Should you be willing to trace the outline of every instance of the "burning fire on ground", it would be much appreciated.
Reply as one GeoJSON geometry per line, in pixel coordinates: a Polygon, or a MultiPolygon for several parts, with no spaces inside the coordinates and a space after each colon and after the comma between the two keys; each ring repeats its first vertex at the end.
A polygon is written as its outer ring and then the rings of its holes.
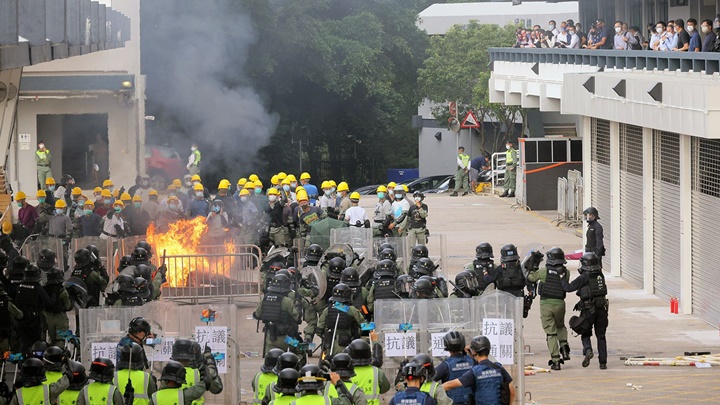
{"type": "Polygon", "coordinates": [[[236,248],[234,243],[226,241],[221,245],[210,245],[203,243],[207,232],[207,226],[205,217],[197,217],[190,220],[182,220],[169,224],[167,231],[163,232],[156,228],[155,223],[151,224],[147,231],[147,239],[153,246],[160,263],[166,255],[165,264],[167,268],[167,285],[171,287],[194,287],[223,284],[227,284],[232,281],[232,272],[235,259],[236,248]],[[175,257],[177,256],[192,256],[190,257],[175,257]]]}

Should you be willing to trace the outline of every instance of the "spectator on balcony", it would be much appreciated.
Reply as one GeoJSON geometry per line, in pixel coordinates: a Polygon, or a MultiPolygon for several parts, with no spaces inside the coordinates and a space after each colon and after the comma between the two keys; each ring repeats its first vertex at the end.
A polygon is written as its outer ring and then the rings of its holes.
{"type": "Polygon", "coordinates": [[[548,30],[543,33],[541,30],[541,36],[540,47],[543,48],[554,48],[555,46],[555,37],[552,32],[553,31],[548,30]]]}
{"type": "Polygon", "coordinates": [[[642,36],[641,31],[640,33],[640,28],[636,26],[632,26],[629,30],[630,35],[634,38],[634,42],[630,42],[630,50],[643,50],[645,45],[647,43],[642,36]]]}
{"type": "Polygon", "coordinates": [[[552,32],[552,36],[554,37],[560,33],[560,31],[556,24],[555,20],[550,20],[548,24],[548,31],[550,31],[552,32]]]}
{"type": "Polygon", "coordinates": [[[530,43],[530,38],[527,33],[528,32],[524,29],[519,29],[516,33],[516,43],[514,47],[517,48],[527,48],[530,43]]]}
{"type": "Polygon", "coordinates": [[[655,31],[651,37],[649,44],[649,48],[656,51],[662,50],[660,48],[662,41],[663,36],[666,31],[666,25],[664,21],[661,21],[655,24],[655,31]]]}
{"type": "Polygon", "coordinates": [[[579,48],[580,41],[575,32],[575,27],[572,25],[568,25],[569,30],[565,27],[561,27],[561,32],[556,42],[556,46],[562,48],[575,49],[579,48]]]}
{"type": "Polygon", "coordinates": [[[575,32],[579,39],[579,47],[582,48],[586,45],[587,45],[588,40],[587,35],[582,29],[582,25],[580,23],[576,23],[575,26],[575,32]]]}
{"type": "Polygon", "coordinates": [[[627,50],[631,49],[631,44],[633,43],[637,44],[637,39],[631,35],[628,31],[623,29],[624,24],[620,21],[616,21],[614,25],[615,34],[614,37],[614,49],[619,50],[627,50]]]}
{"type": "Polygon", "coordinates": [[[675,47],[669,48],[675,51],[682,52],[686,52],[689,50],[690,36],[684,28],[685,27],[685,23],[683,19],[676,19],[674,27],[676,34],[677,39],[675,47]]]}
{"type": "Polygon", "coordinates": [[[668,23],[666,30],[661,36],[661,39],[659,49],[661,51],[671,51],[677,48],[678,37],[674,30],[674,24],[668,23]]]}
{"type": "Polygon", "coordinates": [[[587,47],[590,49],[613,49],[614,40],[613,42],[614,32],[608,26],[607,28],[603,19],[598,19],[596,23],[595,32],[596,35],[592,44],[587,47]]]}
{"type": "Polygon", "coordinates": [[[528,46],[530,48],[537,48],[541,47],[541,43],[540,42],[542,37],[541,32],[543,31],[539,30],[534,30],[530,35],[530,42],[528,46]]]}
{"type": "Polygon", "coordinates": [[[702,44],[702,52],[714,52],[714,44],[717,38],[715,33],[713,30],[713,22],[709,19],[704,19],[701,25],[701,29],[705,37],[702,44]]]}
{"type": "Polygon", "coordinates": [[[688,52],[700,52],[702,47],[702,41],[698,30],[697,23],[697,19],[691,18],[687,20],[686,30],[690,37],[689,46],[688,52]]]}

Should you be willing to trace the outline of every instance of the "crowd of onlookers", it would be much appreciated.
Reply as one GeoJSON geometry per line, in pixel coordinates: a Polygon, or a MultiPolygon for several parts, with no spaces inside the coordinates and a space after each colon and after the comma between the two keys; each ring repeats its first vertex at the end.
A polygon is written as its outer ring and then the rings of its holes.
{"type": "Polygon", "coordinates": [[[554,48],[587,49],[643,50],[691,52],[711,52],[720,51],[720,43],[716,44],[720,30],[720,14],[714,21],[707,19],[700,22],[693,18],[687,20],[679,19],[667,22],[661,21],[654,24],[648,24],[645,34],[638,26],[630,26],[625,22],[617,21],[611,26],[605,23],[604,19],[599,19],[585,33],[581,24],[572,20],[562,21],[559,25],[553,20],[549,21],[547,29],[543,29],[540,25],[535,25],[532,30],[523,28],[517,28],[515,48],[554,48]]]}

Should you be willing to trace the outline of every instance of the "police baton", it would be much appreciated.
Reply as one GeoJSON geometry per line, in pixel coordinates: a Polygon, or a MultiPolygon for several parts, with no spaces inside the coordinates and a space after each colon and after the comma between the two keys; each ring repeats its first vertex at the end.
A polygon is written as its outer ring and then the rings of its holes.
{"type": "Polygon", "coordinates": [[[336,317],[336,320],[333,333],[331,344],[330,352],[330,356],[332,359],[332,355],[334,347],[339,320],[339,312],[336,317]]]}
{"type": "Polygon", "coordinates": [[[133,344],[132,341],[129,345],[130,349],[130,353],[128,367],[128,379],[123,397],[124,399],[125,405],[132,405],[134,402],[134,388],[132,384],[131,376],[132,368],[132,347],[133,344]]]}

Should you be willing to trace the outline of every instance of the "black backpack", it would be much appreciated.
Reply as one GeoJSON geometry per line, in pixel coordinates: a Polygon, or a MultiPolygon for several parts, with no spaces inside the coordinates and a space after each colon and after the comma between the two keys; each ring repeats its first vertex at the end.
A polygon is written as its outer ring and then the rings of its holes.
{"type": "Polygon", "coordinates": [[[630,49],[633,50],[642,50],[643,48],[641,41],[641,39],[639,36],[635,35],[634,37],[636,41],[636,43],[632,44],[630,44],[630,49]]]}

